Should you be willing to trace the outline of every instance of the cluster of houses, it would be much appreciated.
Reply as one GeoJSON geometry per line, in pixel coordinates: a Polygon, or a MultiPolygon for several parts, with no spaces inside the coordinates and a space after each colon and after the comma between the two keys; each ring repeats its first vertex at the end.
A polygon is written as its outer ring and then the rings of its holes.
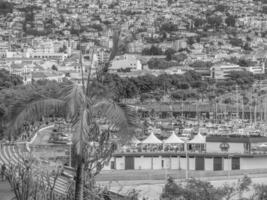
{"type": "Polygon", "coordinates": [[[92,75],[96,73],[103,64],[109,60],[114,38],[114,30],[120,29],[119,46],[124,49],[110,64],[110,72],[118,74],[123,77],[141,76],[145,74],[152,74],[156,76],[164,73],[171,74],[183,74],[188,71],[195,70],[203,76],[218,79],[224,79],[230,71],[248,71],[254,74],[264,74],[267,55],[266,49],[267,41],[265,33],[267,29],[267,18],[262,11],[264,4],[260,1],[255,2],[251,0],[229,1],[196,0],[192,1],[180,0],[175,1],[161,0],[156,1],[152,0],[145,1],[139,0],[92,0],[88,1],[76,0],[75,4],[69,0],[29,1],[16,0],[10,2],[14,4],[13,11],[5,16],[0,16],[0,67],[23,77],[24,82],[28,83],[32,80],[46,79],[60,81],[65,77],[81,84],[81,68],[79,50],[82,50],[82,60],[86,75],[91,66],[92,75]],[[219,34],[214,27],[196,26],[196,19],[207,23],[207,13],[213,13],[212,15],[223,19],[222,26],[225,26],[227,14],[217,7],[228,6],[228,15],[235,16],[235,24],[233,28],[236,32],[235,39],[247,45],[248,51],[241,46],[231,45],[234,36],[220,28],[219,34]],[[148,62],[152,59],[165,59],[164,51],[171,49],[179,56],[180,52],[186,55],[186,59],[166,69],[149,69],[148,62]],[[143,49],[155,46],[163,51],[162,55],[149,56],[142,55],[143,49]],[[243,67],[228,61],[232,59],[248,59],[254,62],[252,66],[243,67]],[[192,63],[199,61],[208,62],[213,64],[210,68],[192,67],[192,63]],[[171,23],[175,28],[170,31],[162,31],[162,24],[171,23]],[[79,32],[79,37],[72,32],[79,32]]]}

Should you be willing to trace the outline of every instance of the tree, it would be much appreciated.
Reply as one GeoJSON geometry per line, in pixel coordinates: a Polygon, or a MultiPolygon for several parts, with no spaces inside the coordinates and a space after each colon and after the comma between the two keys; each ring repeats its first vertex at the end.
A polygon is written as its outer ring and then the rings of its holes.
{"type": "Polygon", "coordinates": [[[190,46],[191,45],[195,43],[195,38],[193,37],[187,37],[187,42],[190,46]]]}
{"type": "Polygon", "coordinates": [[[163,32],[170,32],[177,31],[178,30],[178,26],[174,24],[171,22],[166,22],[162,24],[160,28],[160,31],[163,32]]]}
{"type": "Polygon", "coordinates": [[[236,82],[234,83],[240,85],[242,87],[243,87],[247,85],[251,86],[253,84],[254,80],[253,74],[249,72],[245,71],[233,71],[229,73],[227,77],[232,81],[236,82]]]}
{"type": "Polygon", "coordinates": [[[17,134],[25,122],[34,122],[42,117],[60,113],[66,120],[70,122],[74,130],[73,141],[76,157],[75,197],[74,200],[83,200],[83,192],[86,174],[92,178],[102,170],[105,161],[109,159],[116,148],[115,144],[111,139],[112,134],[115,134],[120,141],[124,142],[132,136],[133,130],[136,120],[136,114],[131,107],[115,101],[112,99],[112,95],[106,87],[99,81],[93,84],[90,80],[90,74],[86,85],[83,81],[82,86],[69,82],[65,83],[56,96],[52,98],[47,95],[41,95],[37,92],[26,98],[22,98],[12,105],[9,117],[10,121],[8,125],[7,134],[12,135],[17,134]],[[104,129],[98,121],[105,120],[108,124],[108,128],[104,129]]]}
{"type": "Polygon", "coordinates": [[[205,20],[200,18],[196,18],[195,20],[194,18],[194,26],[197,28],[201,27],[205,24],[205,20]]]}
{"type": "Polygon", "coordinates": [[[51,69],[55,71],[58,71],[58,68],[54,65],[52,65],[51,69]]]}
{"type": "Polygon", "coordinates": [[[170,48],[168,48],[165,52],[167,62],[168,61],[172,60],[173,56],[174,55],[176,51],[174,49],[170,48]]]}
{"type": "Polygon", "coordinates": [[[209,69],[212,65],[212,63],[208,61],[207,62],[198,60],[190,64],[191,67],[196,68],[208,68],[209,69]]]}
{"type": "Polygon", "coordinates": [[[12,13],[13,7],[14,5],[6,1],[0,1],[0,15],[5,15],[9,13],[12,13]]]}
{"type": "Polygon", "coordinates": [[[187,54],[183,53],[178,53],[180,54],[176,54],[172,56],[173,59],[179,63],[182,62],[188,58],[187,54]]]}
{"type": "Polygon", "coordinates": [[[252,61],[244,59],[239,59],[236,64],[237,64],[243,67],[248,67],[254,64],[252,61]]]}
{"type": "Polygon", "coordinates": [[[252,51],[253,50],[250,46],[248,42],[247,41],[243,47],[244,50],[248,51],[252,51]]]}
{"type": "Polygon", "coordinates": [[[27,159],[23,160],[23,162],[15,165],[13,164],[8,165],[5,175],[15,195],[16,200],[21,200],[40,199],[44,196],[46,200],[52,200],[56,199],[54,195],[54,191],[56,182],[61,172],[62,171],[58,168],[52,171],[44,168],[43,167],[43,171],[38,171],[34,165],[34,160],[31,156],[27,159]]]}
{"type": "Polygon", "coordinates": [[[236,22],[236,17],[235,17],[231,15],[229,16],[225,19],[225,24],[226,22],[227,26],[232,27],[234,27],[236,22]]]}
{"type": "Polygon", "coordinates": [[[0,72],[0,90],[3,89],[8,88],[14,86],[20,85],[24,82],[23,81],[22,77],[12,74],[10,74],[7,70],[1,69],[0,72]]]}
{"type": "Polygon", "coordinates": [[[161,69],[163,70],[173,66],[177,66],[178,64],[177,62],[173,61],[166,61],[165,59],[155,58],[151,58],[148,62],[148,67],[151,69],[161,69]]]}
{"type": "Polygon", "coordinates": [[[163,193],[161,195],[161,199],[166,198],[170,199],[174,199],[176,197],[180,197],[178,196],[182,194],[181,190],[183,190],[180,185],[179,187],[174,181],[172,177],[168,177],[167,182],[163,189],[163,193]]]}
{"type": "Polygon", "coordinates": [[[237,195],[239,199],[242,199],[242,195],[245,191],[249,191],[249,187],[251,184],[251,179],[247,176],[245,176],[241,179],[239,179],[236,185],[230,185],[226,184],[222,187],[220,188],[222,192],[224,195],[225,200],[230,200],[234,198],[234,199],[238,198],[236,197],[237,195]]]}
{"type": "Polygon", "coordinates": [[[252,195],[250,199],[257,200],[263,200],[267,199],[267,185],[261,184],[256,184],[253,186],[254,190],[254,194],[252,195]]]}
{"type": "Polygon", "coordinates": [[[162,55],[163,54],[162,49],[156,46],[152,45],[150,48],[146,48],[142,50],[142,54],[145,55],[162,55]]]}
{"type": "Polygon", "coordinates": [[[223,22],[222,17],[218,16],[211,16],[207,18],[208,25],[209,24],[214,28],[219,28],[217,27],[221,26],[222,22],[223,22]]]}
{"type": "Polygon", "coordinates": [[[59,52],[62,53],[66,53],[67,48],[65,44],[63,46],[59,48],[59,52]]]}
{"type": "Polygon", "coordinates": [[[236,38],[231,38],[230,41],[229,41],[232,46],[241,47],[243,46],[243,42],[242,39],[236,38]]]}
{"type": "Polygon", "coordinates": [[[227,11],[229,8],[228,6],[221,4],[220,4],[216,6],[215,9],[216,11],[223,12],[227,11]]]}
{"type": "Polygon", "coordinates": [[[222,198],[223,194],[222,194],[221,190],[214,187],[208,182],[202,181],[195,179],[191,179],[189,180],[188,180],[185,186],[175,184],[173,181],[168,180],[167,185],[166,183],[165,187],[161,196],[161,200],[174,200],[178,198],[180,199],[187,200],[214,200],[214,199],[218,200],[222,200],[222,198]]]}
{"type": "MultiPolygon", "coordinates": [[[[215,188],[211,183],[204,181],[198,180],[193,178],[188,180],[185,185],[177,185],[172,179],[168,179],[167,183],[164,187],[163,192],[160,199],[163,200],[173,200],[177,199],[190,200],[232,200],[237,199],[241,200],[244,192],[249,190],[249,186],[251,185],[251,179],[245,175],[242,179],[239,179],[237,184],[231,185],[225,185],[221,187],[215,188]]],[[[266,190],[266,187],[260,187],[256,186],[257,189],[254,197],[259,196],[266,190]]],[[[253,198],[253,200],[262,200],[259,198],[253,198]]]]}

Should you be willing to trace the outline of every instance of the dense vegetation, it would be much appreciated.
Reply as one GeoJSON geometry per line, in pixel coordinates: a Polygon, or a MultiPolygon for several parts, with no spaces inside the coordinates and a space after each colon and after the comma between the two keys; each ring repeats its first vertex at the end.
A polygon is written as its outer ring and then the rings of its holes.
{"type": "MultiPolygon", "coordinates": [[[[213,100],[219,96],[235,90],[237,84],[240,89],[245,91],[251,88],[255,80],[264,78],[264,75],[260,76],[254,76],[248,72],[233,72],[229,75],[228,79],[215,82],[212,80],[203,80],[200,74],[193,71],[189,71],[183,75],[172,75],[164,74],[157,76],[149,75],[127,78],[122,78],[114,74],[109,74],[103,79],[103,83],[115,92],[114,98],[118,100],[122,98],[136,98],[142,101],[154,99],[157,101],[161,101],[164,95],[168,95],[173,100],[189,100],[204,99],[213,100]]],[[[0,73],[0,126],[0,138],[3,131],[4,121],[9,121],[4,117],[6,117],[11,106],[15,104],[21,99],[30,98],[36,94],[56,98],[64,83],[59,83],[52,81],[38,81],[26,86],[22,85],[22,78],[15,75],[11,75],[6,71],[2,70],[0,73]]],[[[211,64],[203,62],[198,62],[191,66],[193,67],[200,66],[207,67],[211,64]]],[[[225,103],[232,103],[232,99],[227,98],[222,101],[225,103]]],[[[244,104],[248,103],[248,98],[244,96],[244,104]]]]}
{"type": "Polygon", "coordinates": [[[0,72],[0,85],[2,86],[0,90],[0,140],[3,136],[3,131],[5,127],[7,122],[9,121],[8,117],[7,117],[11,109],[10,108],[14,105],[21,101],[21,99],[25,99],[25,102],[30,100],[32,98],[37,95],[42,96],[47,96],[53,98],[57,97],[61,87],[62,87],[63,83],[59,83],[51,81],[39,81],[35,82],[31,85],[22,85],[22,81],[21,78],[13,75],[11,76],[14,76],[11,83],[9,78],[9,76],[5,74],[8,73],[4,71],[0,72]]]}
{"type": "Polygon", "coordinates": [[[13,9],[13,4],[9,3],[10,2],[0,0],[0,15],[5,15],[9,13],[12,13],[13,9]]]}
{"type": "Polygon", "coordinates": [[[175,199],[192,200],[233,200],[262,200],[267,198],[266,194],[267,194],[267,185],[256,184],[252,185],[252,180],[247,176],[242,177],[244,178],[239,179],[236,184],[226,184],[220,187],[216,188],[210,183],[205,181],[201,181],[196,179],[191,179],[186,182],[186,184],[181,184],[177,185],[172,178],[169,178],[167,183],[164,187],[160,200],[177,200],[175,199]],[[245,198],[245,194],[250,197],[245,198]],[[248,193],[249,190],[249,195],[248,193]]]}
{"type": "Polygon", "coordinates": [[[116,90],[116,94],[120,97],[127,98],[131,98],[139,96],[146,98],[152,97],[150,98],[159,97],[156,99],[160,99],[164,93],[170,94],[174,99],[178,100],[190,98],[196,99],[204,95],[206,99],[211,95],[221,95],[227,92],[235,90],[237,84],[243,90],[251,88],[252,84],[253,84],[255,79],[261,79],[264,77],[258,76],[254,76],[248,72],[233,72],[229,75],[228,79],[215,82],[211,79],[203,80],[200,75],[194,71],[189,71],[182,75],[173,75],[163,74],[158,76],[148,75],[138,77],[126,78],[121,78],[117,75],[112,74],[106,77],[105,83],[116,90]]]}

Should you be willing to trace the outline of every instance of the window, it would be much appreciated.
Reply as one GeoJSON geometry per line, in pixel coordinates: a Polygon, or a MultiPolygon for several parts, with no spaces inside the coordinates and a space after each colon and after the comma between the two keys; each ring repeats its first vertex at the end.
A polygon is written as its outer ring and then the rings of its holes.
{"type": "Polygon", "coordinates": [[[115,169],[115,162],[113,161],[111,161],[111,169],[115,169]]]}
{"type": "Polygon", "coordinates": [[[232,170],[239,170],[240,168],[240,158],[238,157],[233,157],[232,160],[232,170]]]}
{"type": "Polygon", "coordinates": [[[214,171],[218,171],[222,170],[222,158],[220,157],[214,157],[214,164],[213,162],[214,167],[214,171]]]}

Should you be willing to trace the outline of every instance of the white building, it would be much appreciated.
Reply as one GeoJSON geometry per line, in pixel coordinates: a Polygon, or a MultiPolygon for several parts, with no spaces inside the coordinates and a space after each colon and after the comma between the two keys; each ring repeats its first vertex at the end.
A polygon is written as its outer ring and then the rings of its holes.
{"type": "Polygon", "coordinates": [[[255,66],[247,67],[246,70],[254,74],[265,74],[265,71],[264,62],[262,66],[255,66]]]}
{"type": "Polygon", "coordinates": [[[110,71],[116,72],[119,71],[124,71],[122,70],[129,71],[133,71],[142,70],[142,65],[140,59],[139,61],[135,55],[126,54],[121,56],[116,56],[112,62],[112,64],[110,68],[110,71]]]}
{"type": "Polygon", "coordinates": [[[41,80],[49,80],[53,81],[62,82],[64,77],[66,76],[64,74],[60,72],[54,71],[50,70],[52,71],[35,71],[31,73],[32,80],[36,80],[34,81],[41,80]]]}
{"type": "MultiPolygon", "coordinates": [[[[105,164],[104,170],[116,169],[117,170],[148,170],[167,169],[186,170],[186,169],[199,171],[222,171],[227,174],[227,171],[238,170],[242,170],[265,169],[267,164],[267,154],[263,151],[259,153],[256,151],[254,146],[262,146],[259,144],[267,142],[267,137],[232,137],[232,138],[220,136],[211,136],[205,138],[206,152],[196,152],[188,150],[188,158],[184,151],[176,152],[165,152],[161,151],[155,152],[140,152],[136,151],[115,153],[109,163],[105,164]]],[[[188,145],[192,145],[189,141],[188,145]]],[[[196,142],[194,145],[198,145],[196,142]]]]}
{"type": "Polygon", "coordinates": [[[230,72],[235,71],[244,71],[244,68],[243,68],[238,65],[233,64],[229,63],[220,63],[215,65],[210,68],[210,77],[214,79],[226,79],[230,72]]]}
{"type": "Polygon", "coordinates": [[[9,43],[5,41],[0,41],[0,58],[6,57],[6,53],[9,49],[9,43]]]}

